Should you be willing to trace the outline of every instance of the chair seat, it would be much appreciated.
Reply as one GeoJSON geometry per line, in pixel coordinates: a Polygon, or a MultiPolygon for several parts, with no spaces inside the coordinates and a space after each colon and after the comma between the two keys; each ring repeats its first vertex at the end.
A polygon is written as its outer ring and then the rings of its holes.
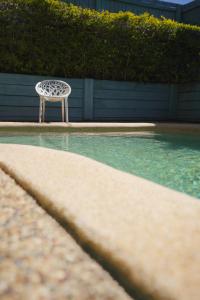
{"type": "Polygon", "coordinates": [[[55,102],[62,101],[65,99],[62,97],[51,97],[47,96],[49,97],[44,97],[42,98],[46,101],[55,102]]]}

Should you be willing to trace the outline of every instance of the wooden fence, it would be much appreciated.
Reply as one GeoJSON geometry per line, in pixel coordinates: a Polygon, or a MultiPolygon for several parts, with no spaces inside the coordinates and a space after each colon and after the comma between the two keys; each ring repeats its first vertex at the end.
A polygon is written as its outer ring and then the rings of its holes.
{"type": "Polygon", "coordinates": [[[188,4],[184,5],[180,5],[172,3],[165,2],[154,0],[63,0],[64,2],[71,3],[84,7],[90,8],[98,10],[108,10],[112,12],[125,11],[131,11],[137,14],[142,14],[140,13],[148,12],[153,15],[157,17],[161,17],[161,16],[181,22],[191,24],[195,24],[200,25],[200,0],[196,0],[188,4]]]}
{"type": "MultiPolygon", "coordinates": [[[[131,82],[85,79],[78,79],[56,78],[68,82],[72,88],[72,93],[69,98],[69,117],[70,121],[189,121],[200,122],[200,84],[171,85],[167,84],[147,84],[131,82]]],[[[44,76],[40,76],[0,73],[0,121],[32,121],[37,122],[39,113],[39,98],[35,91],[35,84],[40,81],[48,78],[44,76]]],[[[61,110],[60,103],[48,103],[46,111],[46,121],[61,121],[61,110]]]]}
{"type": "MultiPolygon", "coordinates": [[[[175,94],[174,92],[175,88],[173,85],[155,84],[146,84],[131,82],[110,81],[87,79],[75,79],[57,78],[66,81],[72,86],[72,93],[69,99],[69,117],[70,121],[128,121],[147,120],[151,121],[160,120],[169,120],[173,119],[174,110],[173,106],[175,94]]],[[[38,121],[39,103],[39,99],[34,89],[36,82],[46,79],[46,77],[39,76],[12,74],[8,74],[0,73],[0,121],[38,121]]],[[[57,121],[61,120],[61,116],[60,103],[47,103],[46,121],[57,121]]]]}
{"type": "Polygon", "coordinates": [[[200,0],[196,0],[183,6],[182,9],[182,19],[181,17],[182,22],[190,24],[193,24],[200,25],[200,0]]]}
{"type": "Polygon", "coordinates": [[[178,99],[177,116],[177,120],[182,121],[196,122],[200,122],[200,83],[196,83],[192,84],[180,85],[178,89],[178,99]]]}
{"type": "MultiPolygon", "coordinates": [[[[47,78],[42,76],[22,75],[8,74],[0,73],[0,121],[38,121],[39,103],[39,99],[35,91],[35,84],[39,81],[46,79],[47,78]]],[[[72,95],[70,98],[70,119],[73,119],[74,121],[78,121],[83,119],[83,104],[84,82],[85,81],[77,79],[67,80],[72,87],[73,91],[72,95]]],[[[61,120],[61,114],[60,103],[47,103],[46,116],[48,121],[54,120],[56,121],[61,120]]]]}
{"type": "Polygon", "coordinates": [[[95,79],[94,84],[94,89],[93,102],[94,108],[93,113],[93,119],[97,121],[118,121],[122,120],[127,121],[141,121],[168,120],[172,118],[170,105],[172,100],[171,97],[172,96],[171,91],[172,87],[170,85],[158,84],[146,84],[131,82],[102,81],[101,81],[95,79]]]}

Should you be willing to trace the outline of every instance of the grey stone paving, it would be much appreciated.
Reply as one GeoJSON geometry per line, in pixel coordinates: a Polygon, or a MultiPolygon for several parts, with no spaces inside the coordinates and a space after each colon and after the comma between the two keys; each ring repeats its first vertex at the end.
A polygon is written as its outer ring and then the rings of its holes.
{"type": "Polygon", "coordinates": [[[64,299],[71,300],[130,300],[130,298],[118,284],[95,262],[89,257],[82,250],[65,230],[40,207],[36,204],[35,200],[31,197],[8,176],[4,172],[0,170],[0,271],[0,299],[3,300],[54,300],[64,299]]]}

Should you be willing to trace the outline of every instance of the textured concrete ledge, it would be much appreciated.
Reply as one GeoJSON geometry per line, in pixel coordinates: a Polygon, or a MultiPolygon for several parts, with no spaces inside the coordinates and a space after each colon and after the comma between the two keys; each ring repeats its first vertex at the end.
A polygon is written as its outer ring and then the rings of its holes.
{"type": "Polygon", "coordinates": [[[24,191],[7,175],[0,170],[0,234],[1,238],[0,245],[0,300],[59,300],[63,299],[80,300],[129,300],[131,299],[123,290],[101,267],[85,254],[75,242],[57,222],[53,219],[24,191]]]}
{"type": "Polygon", "coordinates": [[[101,131],[117,132],[124,131],[133,131],[146,130],[169,131],[177,131],[200,132],[200,124],[182,123],[141,123],[143,122],[137,123],[102,123],[93,122],[89,123],[82,122],[72,123],[36,123],[4,122],[0,122],[0,131],[8,130],[27,131],[25,130],[38,131],[58,131],[65,132],[82,131],[86,132],[101,131]]]}
{"type": "Polygon", "coordinates": [[[200,262],[200,202],[193,198],[131,175],[116,170],[87,158],[70,153],[29,146],[9,145],[0,145],[0,165],[13,176],[29,191],[34,195],[43,206],[71,230],[81,243],[105,262],[118,276],[120,281],[131,291],[136,291],[138,295],[145,296],[149,299],[176,300],[200,300],[200,274],[199,270],[200,262]]]}

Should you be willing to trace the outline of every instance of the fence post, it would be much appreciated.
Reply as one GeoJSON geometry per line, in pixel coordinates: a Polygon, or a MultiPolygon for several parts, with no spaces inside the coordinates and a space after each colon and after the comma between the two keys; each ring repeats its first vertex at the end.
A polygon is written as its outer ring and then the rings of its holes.
{"type": "Polygon", "coordinates": [[[174,121],[176,120],[176,118],[178,111],[178,88],[177,84],[170,84],[169,87],[170,91],[169,92],[169,120],[174,121]]]}
{"type": "Polygon", "coordinates": [[[84,121],[92,121],[94,117],[93,112],[93,98],[94,84],[94,80],[92,79],[84,79],[84,112],[83,117],[84,121]]]}

